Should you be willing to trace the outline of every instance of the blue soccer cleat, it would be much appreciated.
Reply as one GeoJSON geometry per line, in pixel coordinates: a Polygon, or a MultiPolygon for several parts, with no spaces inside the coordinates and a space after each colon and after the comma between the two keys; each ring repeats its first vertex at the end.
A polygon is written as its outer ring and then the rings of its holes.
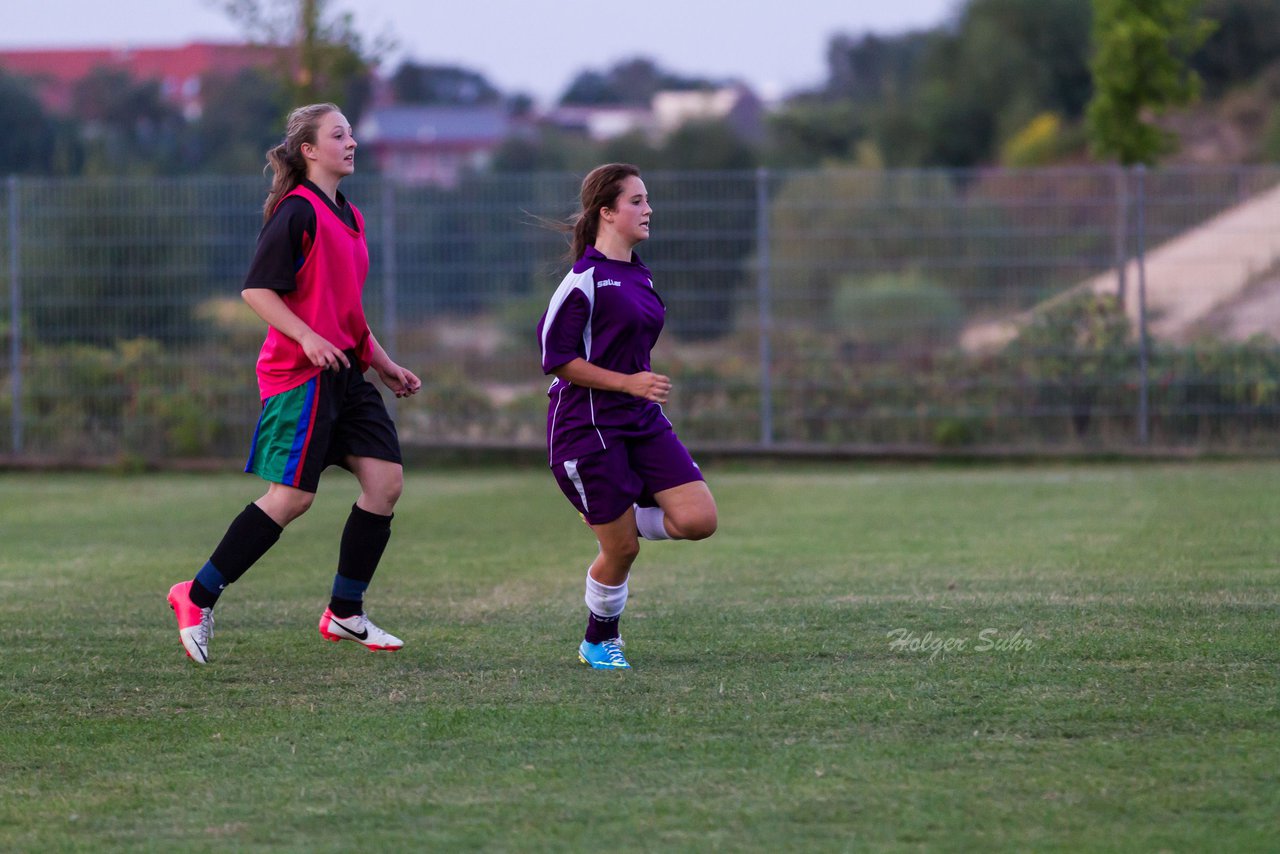
{"type": "Polygon", "coordinates": [[[581,643],[578,652],[579,659],[582,663],[587,664],[594,669],[606,669],[610,670],[631,669],[622,652],[623,642],[621,638],[614,638],[598,644],[589,643],[585,640],[581,643]]]}

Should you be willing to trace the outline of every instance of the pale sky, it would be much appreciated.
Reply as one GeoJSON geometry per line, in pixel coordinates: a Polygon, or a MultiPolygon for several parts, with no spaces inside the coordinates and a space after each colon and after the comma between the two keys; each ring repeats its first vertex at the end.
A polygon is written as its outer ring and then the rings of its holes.
{"type": "MultiPolygon", "coordinates": [[[[527,92],[546,104],[561,94],[579,70],[606,70],[619,60],[642,56],[653,58],[663,69],[690,76],[744,79],[767,98],[818,85],[826,76],[825,51],[831,34],[893,33],[939,25],[952,16],[964,0],[655,0],[604,3],[578,0],[331,0],[331,9],[353,11],[357,28],[367,35],[390,34],[399,45],[388,64],[392,70],[402,57],[433,64],[457,64],[480,72],[505,93],[527,92]]],[[[159,46],[197,40],[235,40],[242,34],[214,0],[11,0],[0,28],[0,48],[91,46],[159,46]]]]}

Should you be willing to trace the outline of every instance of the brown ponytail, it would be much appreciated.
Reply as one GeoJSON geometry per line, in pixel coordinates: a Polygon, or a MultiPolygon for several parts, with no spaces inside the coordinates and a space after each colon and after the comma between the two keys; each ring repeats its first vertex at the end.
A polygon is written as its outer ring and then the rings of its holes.
{"type": "Polygon", "coordinates": [[[317,141],[319,127],[323,117],[332,112],[340,112],[339,107],[331,103],[320,103],[297,108],[289,114],[283,141],[266,152],[268,164],[263,170],[272,172],[272,184],[264,204],[263,213],[264,222],[271,216],[280,200],[300,184],[307,176],[306,162],[301,152],[301,145],[305,143],[314,145],[317,141]]]}
{"type": "Polygon", "coordinates": [[[584,253],[587,246],[594,244],[597,236],[601,208],[613,208],[622,190],[622,183],[630,176],[640,177],[639,167],[624,163],[611,163],[596,167],[584,178],[580,192],[581,211],[570,218],[565,229],[571,236],[570,262],[576,262],[584,253]]]}

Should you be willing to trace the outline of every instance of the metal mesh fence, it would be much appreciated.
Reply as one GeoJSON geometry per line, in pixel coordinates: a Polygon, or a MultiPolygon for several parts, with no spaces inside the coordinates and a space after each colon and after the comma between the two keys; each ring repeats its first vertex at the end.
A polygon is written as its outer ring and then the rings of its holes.
{"type": "MultiPolygon", "coordinates": [[[[1274,448],[1280,431],[1280,353],[1272,336],[1280,322],[1280,168],[1184,170],[823,171],[647,174],[655,237],[640,249],[668,306],[668,323],[653,360],[676,384],[667,412],[694,447],[848,450],[1123,451],[1145,446],[1223,451],[1274,448]]],[[[142,459],[239,455],[245,451],[258,408],[252,367],[265,330],[237,294],[261,223],[262,180],[205,179],[73,181],[11,178],[0,184],[0,455],[17,460],[142,459]]],[[[573,175],[475,176],[454,189],[406,186],[376,178],[352,178],[343,187],[366,215],[372,267],[364,298],[372,327],[393,356],[425,377],[425,393],[396,406],[406,445],[541,446],[546,400],[533,328],[566,267],[564,237],[548,224],[573,212],[578,187],[573,175]]]]}

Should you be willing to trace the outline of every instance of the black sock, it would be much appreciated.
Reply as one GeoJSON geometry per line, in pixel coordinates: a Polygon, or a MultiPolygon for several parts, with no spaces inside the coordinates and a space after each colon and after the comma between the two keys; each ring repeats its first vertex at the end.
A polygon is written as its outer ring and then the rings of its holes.
{"type": "Polygon", "coordinates": [[[336,617],[350,617],[363,611],[363,595],[376,570],[390,537],[390,527],[394,514],[385,516],[371,513],[353,505],[342,535],[337,572],[329,607],[336,617]]]}
{"type": "Polygon", "coordinates": [[[225,587],[237,580],[278,541],[283,529],[254,503],[250,503],[232,522],[207,563],[197,574],[190,591],[191,600],[201,608],[213,607],[225,587]]]}
{"type": "Polygon", "coordinates": [[[584,639],[589,643],[598,644],[608,640],[615,639],[620,636],[619,625],[620,615],[608,618],[599,617],[593,612],[589,611],[589,617],[584,639]]]}

